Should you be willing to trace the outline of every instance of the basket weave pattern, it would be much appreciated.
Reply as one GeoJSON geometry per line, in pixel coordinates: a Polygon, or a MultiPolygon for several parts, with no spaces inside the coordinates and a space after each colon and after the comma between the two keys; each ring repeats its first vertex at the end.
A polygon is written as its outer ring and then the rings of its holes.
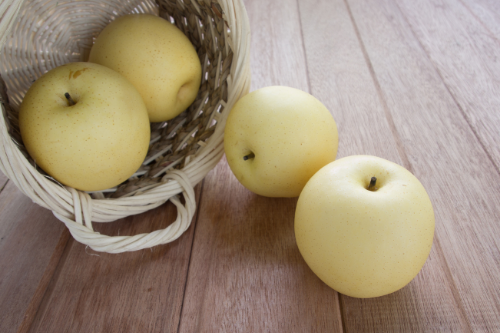
{"type": "Polygon", "coordinates": [[[75,239],[96,250],[114,253],[141,249],[174,241],[188,228],[194,215],[196,205],[193,187],[217,164],[223,153],[223,131],[228,112],[237,100],[249,90],[249,24],[242,1],[221,0],[217,2],[205,0],[109,1],[12,0],[0,5],[0,89],[3,118],[0,122],[0,169],[26,195],[36,203],[53,211],[54,215],[66,224],[75,239]],[[62,185],[39,169],[24,149],[18,126],[17,113],[23,97],[34,80],[53,68],[68,62],[86,61],[93,41],[107,24],[119,16],[132,13],[146,13],[158,15],[176,25],[191,40],[197,51],[202,67],[202,82],[197,98],[191,106],[177,117],[167,122],[151,124],[151,143],[143,165],[128,181],[115,188],[100,192],[87,193],[62,185]],[[178,212],[177,220],[165,229],[133,236],[106,236],[93,231],[92,222],[109,222],[157,207],[169,200],[176,205],[178,212]],[[182,192],[186,202],[182,204],[179,196],[182,192]]]}

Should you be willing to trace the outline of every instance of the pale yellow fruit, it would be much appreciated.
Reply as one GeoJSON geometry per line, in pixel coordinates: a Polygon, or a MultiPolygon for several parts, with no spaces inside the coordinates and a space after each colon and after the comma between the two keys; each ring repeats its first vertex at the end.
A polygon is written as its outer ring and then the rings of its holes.
{"type": "Polygon", "coordinates": [[[148,110],[150,122],[158,122],[172,119],[186,109],[195,99],[199,89],[201,80],[201,65],[195,49],[187,37],[175,26],[169,22],[153,15],[144,14],[121,16],[104,28],[97,38],[90,52],[89,61],[100,64],[115,70],[126,77],[137,89],[143,98],[148,110]]]}
{"type": "Polygon", "coordinates": [[[310,179],[299,198],[295,215],[295,234],[298,247],[305,261],[316,275],[330,287],[343,294],[354,297],[365,298],[382,296],[396,291],[404,287],[416,276],[423,266],[431,250],[435,224],[432,204],[426,191],[417,178],[404,168],[392,162],[373,156],[350,156],[338,160],[324,167],[310,179]],[[376,178],[375,188],[368,189],[372,177],[376,178]]]}
{"type": "Polygon", "coordinates": [[[150,137],[150,125],[145,105],[140,95],[131,83],[118,73],[101,65],[89,63],[71,63],[53,69],[38,79],[29,89],[20,107],[19,116],[19,125],[24,144],[30,155],[42,169],[61,183],[80,190],[91,191],[103,190],[117,185],[129,178],[141,165],[147,153],[150,137]],[[68,92],[75,104],[71,106],[64,94],[68,92]]]}
{"type": "Polygon", "coordinates": [[[281,86],[272,86],[253,91],[239,100],[230,112],[225,127],[224,146],[229,166],[239,182],[252,192],[269,197],[297,197],[309,179],[321,168],[335,159],[338,146],[338,134],[336,124],[332,116],[323,104],[311,95],[298,89],[281,86]]]}

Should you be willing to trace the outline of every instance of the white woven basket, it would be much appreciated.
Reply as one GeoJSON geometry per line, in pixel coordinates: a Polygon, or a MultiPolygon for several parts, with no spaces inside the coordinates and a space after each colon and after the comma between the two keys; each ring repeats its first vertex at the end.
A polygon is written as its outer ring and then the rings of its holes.
{"type": "Polygon", "coordinates": [[[54,215],[66,225],[75,239],[97,251],[115,253],[138,250],[174,241],[189,227],[196,208],[194,188],[218,162],[223,154],[223,136],[225,121],[230,110],[236,101],[248,92],[250,84],[249,50],[250,32],[246,11],[241,0],[127,0],[86,1],[54,0],[2,0],[0,7],[0,88],[3,117],[0,121],[0,170],[26,195],[39,205],[53,211],[54,215]],[[197,99],[190,108],[169,122],[152,124],[152,141],[144,164],[133,177],[119,187],[96,193],[86,193],[60,184],[40,170],[25,151],[18,129],[17,112],[23,97],[32,82],[49,70],[65,63],[86,60],[94,39],[107,24],[117,17],[131,13],[153,13],[176,24],[189,38],[197,50],[203,69],[202,83],[197,99]],[[161,205],[169,200],[176,205],[178,212],[177,220],[165,229],[133,236],[106,236],[94,231],[91,222],[110,222],[128,216],[141,213],[161,205]],[[183,204],[178,195],[182,193],[185,199],[183,204]]]}

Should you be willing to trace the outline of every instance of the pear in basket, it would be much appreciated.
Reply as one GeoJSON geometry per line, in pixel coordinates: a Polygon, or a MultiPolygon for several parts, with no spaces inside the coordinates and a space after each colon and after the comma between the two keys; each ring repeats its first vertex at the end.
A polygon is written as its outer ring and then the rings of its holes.
{"type": "Polygon", "coordinates": [[[157,122],[169,120],[175,117],[187,108],[196,98],[201,83],[201,64],[195,49],[189,40],[176,26],[161,18],[147,14],[137,14],[119,17],[105,28],[96,39],[89,56],[89,61],[100,64],[113,69],[123,75],[138,89],[146,104],[151,122],[157,122]]]}
{"type": "Polygon", "coordinates": [[[19,124],[22,138],[27,151],[40,168],[60,182],[76,189],[87,191],[96,191],[111,188],[128,179],[141,165],[147,153],[150,137],[150,126],[146,108],[140,95],[133,85],[120,74],[106,67],[94,63],[79,62],[64,65],[54,68],[35,81],[26,94],[20,107],[19,116],[19,124]]]}

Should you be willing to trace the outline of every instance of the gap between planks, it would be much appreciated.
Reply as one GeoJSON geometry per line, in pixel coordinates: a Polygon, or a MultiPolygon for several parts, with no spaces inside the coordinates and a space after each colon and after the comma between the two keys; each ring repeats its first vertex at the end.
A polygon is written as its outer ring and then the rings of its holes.
{"type": "Polygon", "coordinates": [[[196,214],[192,223],[194,223],[193,228],[193,233],[189,255],[184,285],[182,300],[180,308],[177,328],[177,332],[180,332],[181,322],[184,307],[184,303],[186,295],[187,284],[190,272],[194,243],[196,238],[196,229],[198,222],[200,209],[202,205],[205,181],[205,177],[202,181],[200,191],[199,198],[196,210],[196,214]]]}
{"type": "Polygon", "coordinates": [[[4,175],[0,173],[0,193],[4,190],[6,186],[9,181],[9,179],[4,176],[4,175]]]}
{"type": "Polygon", "coordinates": [[[303,52],[303,56],[305,60],[305,67],[307,84],[307,88],[308,92],[312,94],[312,87],[311,83],[310,76],[309,68],[307,64],[307,58],[304,35],[304,30],[302,26],[302,20],[299,1],[301,0],[296,0],[296,7],[298,15],[298,21],[300,32],[301,41],[301,45],[303,52]]]}

